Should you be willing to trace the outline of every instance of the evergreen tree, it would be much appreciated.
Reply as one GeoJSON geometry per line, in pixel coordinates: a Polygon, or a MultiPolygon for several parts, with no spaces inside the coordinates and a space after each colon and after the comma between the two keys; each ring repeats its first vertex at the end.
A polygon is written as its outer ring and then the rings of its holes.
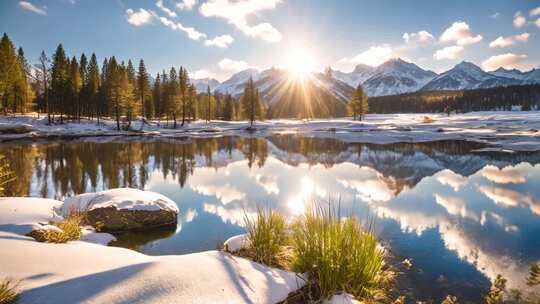
{"type": "Polygon", "coordinates": [[[363,89],[360,83],[353,93],[350,99],[348,104],[349,110],[352,115],[355,121],[358,117],[361,121],[364,115],[366,115],[369,109],[368,102],[368,98],[363,89]]]}
{"type": "Polygon", "coordinates": [[[42,90],[45,111],[47,112],[48,124],[52,124],[51,115],[49,100],[49,80],[50,82],[49,64],[50,62],[44,51],[42,51],[39,60],[39,65],[38,67],[40,71],[42,90]]]}
{"type": "Polygon", "coordinates": [[[96,55],[92,54],[87,70],[87,74],[85,82],[85,95],[87,99],[89,109],[90,109],[91,116],[95,115],[98,119],[99,123],[99,103],[100,98],[99,94],[100,86],[100,74],[99,67],[97,61],[96,55]]]}
{"type": "Polygon", "coordinates": [[[233,100],[231,95],[227,93],[224,98],[223,115],[223,119],[227,121],[229,121],[233,120],[234,116],[234,107],[233,100]]]}
{"type": "Polygon", "coordinates": [[[252,127],[254,122],[257,117],[261,118],[262,116],[261,104],[258,89],[255,88],[254,83],[252,77],[246,82],[243,95],[242,94],[241,101],[242,109],[244,117],[250,121],[250,127],[252,127]]]}
{"type": "Polygon", "coordinates": [[[157,116],[158,120],[158,122],[162,115],[162,88],[161,77],[159,73],[158,73],[155,80],[152,93],[153,99],[153,103],[155,116],[157,116]]]}
{"type": "Polygon", "coordinates": [[[53,59],[51,71],[51,96],[53,100],[53,112],[58,112],[60,115],[60,122],[63,123],[63,115],[66,109],[66,94],[68,90],[68,76],[69,66],[67,57],[64,50],[62,44],[59,44],[53,56],[53,59]]]}
{"type": "Polygon", "coordinates": [[[75,105],[74,110],[72,107],[70,115],[75,115],[79,123],[80,123],[81,110],[80,93],[82,86],[82,80],[80,72],[79,65],[75,57],[73,57],[70,63],[70,72],[68,80],[69,86],[68,91],[69,89],[69,95],[70,99],[74,101],[75,105]]]}
{"type": "Polygon", "coordinates": [[[16,76],[18,67],[18,62],[16,53],[15,48],[13,44],[9,38],[5,32],[0,42],[0,93],[1,103],[3,110],[4,114],[7,114],[9,98],[8,93],[12,92],[14,84],[16,80],[16,76]]]}
{"type": "Polygon", "coordinates": [[[173,128],[176,129],[177,127],[177,120],[179,100],[178,87],[178,75],[174,67],[171,67],[169,74],[169,78],[167,98],[167,103],[168,109],[167,107],[168,112],[172,115],[173,121],[173,128]]]}
{"type": "Polygon", "coordinates": [[[188,89],[188,117],[188,124],[191,120],[195,120],[197,119],[196,115],[197,111],[197,97],[198,99],[196,88],[194,84],[189,84],[188,89]]]}
{"type": "Polygon", "coordinates": [[[16,74],[16,78],[14,90],[13,112],[20,112],[24,114],[31,106],[32,102],[35,97],[30,80],[31,76],[31,70],[30,66],[25,58],[23,49],[21,47],[18,49],[16,74]]]}
{"type": "Polygon", "coordinates": [[[88,100],[86,84],[87,84],[88,70],[88,60],[85,54],[83,53],[80,58],[79,63],[79,72],[81,80],[81,86],[79,100],[81,107],[79,117],[84,114],[89,117],[90,102],[88,100]]]}
{"type": "Polygon", "coordinates": [[[137,82],[137,93],[139,100],[141,104],[141,115],[149,119],[153,117],[154,112],[154,108],[152,104],[152,93],[150,89],[150,85],[149,76],[147,72],[143,59],[141,59],[139,63],[137,82]]]}
{"type": "Polygon", "coordinates": [[[208,123],[211,119],[211,108],[212,96],[209,85],[208,87],[207,85],[206,103],[206,122],[208,123]]]}
{"type": "Polygon", "coordinates": [[[120,121],[121,115],[123,111],[122,96],[122,73],[121,68],[118,64],[114,55],[108,62],[106,70],[106,80],[105,80],[107,96],[107,100],[110,108],[115,117],[117,126],[117,130],[120,130],[120,121]]]}
{"type": "Polygon", "coordinates": [[[182,117],[182,121],[181,126],[184,126],[186,118],[187,105],[188,101],[188,93],[189,79],[187,70],[182,67],[180,67],[179,74],[179,87],[178,85],[179,90],[181,106],[182,117]]]}

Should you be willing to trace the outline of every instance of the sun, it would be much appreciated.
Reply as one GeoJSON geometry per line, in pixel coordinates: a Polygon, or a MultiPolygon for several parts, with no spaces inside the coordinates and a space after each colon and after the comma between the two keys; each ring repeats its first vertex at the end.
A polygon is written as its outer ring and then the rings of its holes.
{"type": "Polygon", "coordinates": [[[285,67],[289,72],[291,76],[296,79],[303,79],[311,73],[315,68],[315,61],[312,52],[305,48],[300,47],[296,47],[289,50],[286,54],[285,67]]]}

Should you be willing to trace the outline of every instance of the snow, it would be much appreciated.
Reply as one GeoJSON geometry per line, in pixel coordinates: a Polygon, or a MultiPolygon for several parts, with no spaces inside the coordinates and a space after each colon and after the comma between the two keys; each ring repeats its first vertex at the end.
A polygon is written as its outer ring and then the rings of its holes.
{"type": "Polygon", "coordinates": [[[53,214],[53,208],[58,207],[62,202],[52,200],[32,198],[5,198],[0,200],[0,260],[4,262],[0,268],[0,278],[8,277],[18,281],[22,295],[18,303],[221,303],[225,301],[229,303],[274,303],[285,299],[289,293],[301,287],[304,282],[294,273],[275,269],[219,251],[210,251],[187,255],[169,256],[149,256],[124,248],[104,246],[88,242],[92,241],[101,242],[105,238],[105,234],[97,234],[91,229],[83,228],[83,236],[87,241],[75,241],[63,244],[40,243],[19,233],[28,231],[19,227],[59,218],[53,214]]]}
{"type": "Polygon", "coordinates": [[[226,240],[224,244],[224,248],[229,252],[235,252],[239,250],[244,249],[248,247],[249,243],[248,235],[246,234],[240,234],[242,235],[237,235],[230,238],[226,240]]]}
{"type": "MultiPolygon", "coordinates": [[[[213,121],[209,123],[202,121],[196,121],[177,129],[165,128],[165,122],[151,121],[144,125],[143,132],[115,131],[115,121],[107,120],[98,127],[95,122],[85,120],[80,124],[72,123],[48,126],[45,117],[20,116],[0,117],[0,123],[26,123],[32,125],[34,132],[23,134],[0,134],[0,142],[18,139],[33,139],[63,136],[74,137],[84,137],[127,136],[173,139],[191,137],[213,137],[237,135],[249,137],[256,136],[268,136],[273,134],[294,133],[312,137],[333,138],[349,142],[371,143],[380,144],[406,142],[425,142],[443,140],[466,140],[488,144],[490,148],[518,151],[540,151],[540,111],[491,111],[489,112],[474,112],[463,114],[455,114],[448,117],[442,114],[369,114],[365,121],[354,121],[345,118],[335,119],[318,119],[308,120],[278,119],[255,122],[256,132],[250,133],[246,129],[250,123],[243,121],[228,122],[224,121],[213,121]],[[435,121],[431,123],[423,123],[424,116],[428,116],[435,121]]],[[[133,122],[133,129],[140,129],[140,120],[133,122]]]]}
{"type": "Polygon", "coordinates": [[[160,194],[153,192],[130,188],[117,188],[94,193],[86,193],[67,198],[61,208],[57,208],[64,217],[74,210],[81,211],[81,210],[88,211],[99,208],[114,207],[119,210],[134,210],[151,211],[168,210],[179,214],[179,209],[174,201],[160,194]]]}
{"type": "Polygon", "coordinates": [[[360,303],[359,301],[355,300],[353,296],[349,294],[345,293],[340,293],[342,294],[337,294],[332,296],[329,300],[324,301],[324,304],[355,304],[360,303]]]}
{"type": "Polygon", "coordinates": [[[63,205],[62,202],[50,199],[26,198],[20,198],[8,197],[6,198],[0,198],[0,231],[7,231],[20,234],[25,234],[29,233],[36,228],[39,223],[43,223],[39,228],[46,229],[42,226],[52,221],[61,221],[63,218],[54,213],[53,208],[63,205]]]}

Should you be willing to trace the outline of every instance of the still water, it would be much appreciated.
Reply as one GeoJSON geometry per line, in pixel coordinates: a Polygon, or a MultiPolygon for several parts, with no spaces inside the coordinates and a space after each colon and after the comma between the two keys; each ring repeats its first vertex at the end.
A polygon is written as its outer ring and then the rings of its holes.
{"type": "Polygon", "coordinates": [[[148,233],[122,234],[115,245],[127,247],[152,255],[182,254],[213,249],[229,237],[243,232],[242,224],[245,214],[252,214],[259,206],[275,208],[292,217],[301,214],[307,202],[340,202],[342,214],[354,214],[373,223],[379,239],[390,248],[397,259],[410,258],[415,266],[406,274],[406,286],[415,286],[411,292],[419,298],[441,298],[448,294],[458,295],[461,300],[477,301],[489,289],[489,279],[501,274],[509,279],[509,288],[523,285],[529,264],[540,260],[540,153],[495,154],[475,152],[481,145],[454,141],[417,144],[369,145],[289,135],[275,135],[265,138],[249,138],[229,137],[167,141],[136,139],[94,139],[54,142],[19,142],[0,145],[0,151],[7,156],[17,174],[17,182],[10,186],[8,195],[26,195],[61,199],[79,193],[119,187],[134,187],[159,192],[173,199],[181,211],[176,229],[160,229],[148,233]]]}

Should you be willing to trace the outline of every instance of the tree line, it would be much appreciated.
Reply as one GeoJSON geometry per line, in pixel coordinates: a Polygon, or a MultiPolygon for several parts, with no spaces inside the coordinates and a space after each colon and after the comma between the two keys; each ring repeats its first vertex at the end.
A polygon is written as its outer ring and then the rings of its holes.
{"type": "Polygon", "coordinates": [[[430,113],[453,112],[462,113],[474,111],[511,110],[516,106],[525,111],[529,110],[540,109],[540,84],[534,84],[532,85],[524,85],[468,90],[456,91],[444,91],[418,92],[398,95],[374,97],[369,98],[369,110],[375,113],[430,113]]]}
{"type": "Polygon", "coordinates": [[[26,61],[22,47],[17,50],[6,33],[0,41],[0,103],[3,114],[36,111],[47,115],[49,124],[70,121],[79,121],[83,118],[99,121],[104,118],[114,119],[118,130],[131,128],[132,122],[138,117],[142,118],[143,123],[150,119],[165,120],[167,125],[176,128],[197,119],[209,121],[214,119],[229,120],[247,119],[252,121],[264,118],[264,107],[259,93],[251,79],[246,83],[244,95],[237,99],[230,95],[212,91],[208,87],[205,93],[198,93],[185,67],[173,68],[156,74],[153,83],[142,58],[138,63],[137,70],[130,59],[126,62],[115,57],[104,58],[100,66],[94,52],[88,57],[83,53],[79,57],[67,55],[61,43],[49,59],[44,50],[33,67],[26,61]]]}

